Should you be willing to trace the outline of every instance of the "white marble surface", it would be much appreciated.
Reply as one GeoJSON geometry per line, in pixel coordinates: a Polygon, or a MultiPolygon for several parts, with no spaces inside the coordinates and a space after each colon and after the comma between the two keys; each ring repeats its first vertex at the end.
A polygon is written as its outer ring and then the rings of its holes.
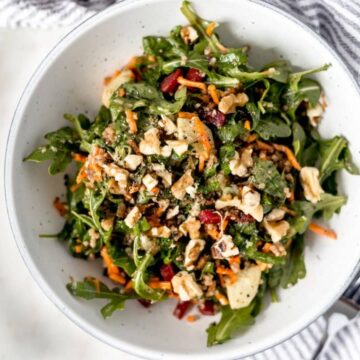
{"type": "MultiPolygon", "coordinates": [[[[98,341],[79,328],[64,316],[45,296],[32,279],[18,252],[9,227],[4,203],[3,182],[3,176],[1,172],[0,181],[0,228],[1,232],[0,247],[0,359],[5,360],[30,359],[28,360],[84,359],[88,360],[104,358],[109,359],[133,360],[137,358],[114,349],[98,341]]],[[[25,85],[38,64],[45,55],[68,29],[46,31],[38,31],[25,29],[11,30],[0,29],[0,149],[0,167],[3,172],[4,156],[6,139],[12,116],[17,102],[25,85]]]]}

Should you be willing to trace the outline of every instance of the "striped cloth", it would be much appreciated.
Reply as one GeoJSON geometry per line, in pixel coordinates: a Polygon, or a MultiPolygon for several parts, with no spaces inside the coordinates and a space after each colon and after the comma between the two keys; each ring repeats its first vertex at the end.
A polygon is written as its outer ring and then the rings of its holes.
{"type": "MultiPolygon", "coordinates": [[[[265,3],[274,5],[305,23],[326,40],[338,53],[350,70],[360,85],[360,0],[261,0],[265,3]]],[[[339,327],[339,320],[336,313],[328,317],[322,316],[301,332],[285,342],[261,353],[246,358],[246,360],[353,360],[360,359],[360,315],[350,321],[346,320],[339,327]],[[336,331],[329,337],[332,324],[337,325],[336,331]],[[322,349],[325,337],[329,340],[322,349]]],[[[98,11],[113,4],[125,0],[0,0],[0,27],[21,27],[44,28],[73,25],[91,16],[98,11]]],[[[360,306],[360,273],[344,294],[345,298],[360,306]]]]}

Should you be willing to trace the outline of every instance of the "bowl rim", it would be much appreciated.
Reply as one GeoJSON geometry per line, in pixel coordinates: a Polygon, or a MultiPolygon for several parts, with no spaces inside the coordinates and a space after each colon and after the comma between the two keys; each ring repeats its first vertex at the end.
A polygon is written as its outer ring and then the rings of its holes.
{"type": "MultiPolygon", "coordinates": [[[[173,359],[191,358],[196,359],[216,359],[218,354],[203,353],[191,354],[169,352],[164,353],[144,347],[139,344],[131,344],[118,338],[110,337],[102,331],[98,329],[71,309],[67,308],[45,280],[27,250],[21,233],[18,229],[18,219],[11,196],[13,188],[12,188],[10,167],[14,149],[10,147],[12,135],[16,135],[16,128],[21,122],[21,110],[31,96],[32,90],[32,85],[37,83],[51,63],[53,58],[57,56],[74,40],[80,35],[85,27],[90,27],[108,16],[115,11],[126,11],[126,9],[148,3],[148,0],[124,0],[92,15],[75,26],[57,42],[41,61],[29,79],[17,103],[10,125],[5,147],[4,166],[4,185],[5,205],[10,228],[18,249],[25,264],[35,282],[46,296],[66,317],[83,330],[104,343],[129,354],[148,359],[158,359],[166,356],[173,359]]],[[[318,34],[308,25],[277,6],[258,0],[245,0],[248,2],[275,12],[291,21],[308,33],[330,52],[347,75],[360,97],[360,88],[349,68],[329,43],[318,34]]],[[[329,309],[342,295],[360,269],[360,258],[348,278],[333,298],[329,299],[323,308],[323,312],[307,320],[300,326],[294,328],[283,338],[272,341],[271,345],[263,345],[256,349],[243,354],[242,357],[250,356],[264,351],[282,343],[303,330],[329,309]]],[[[234,349],[223,350],[222,358],[231,359],[239,358],[234,349]]],[[[156,0],[160,2],[167,0],[156,0]]]]}

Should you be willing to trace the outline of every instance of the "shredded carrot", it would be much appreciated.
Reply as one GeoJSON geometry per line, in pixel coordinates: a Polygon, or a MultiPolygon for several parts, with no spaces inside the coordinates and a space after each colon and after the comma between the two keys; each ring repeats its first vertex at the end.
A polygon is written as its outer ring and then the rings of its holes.
{"type": "Polygon", "coordinates": [[[298,162],[292,150],[289,148],[283,145],[275,144],[273,144],[273,147],[277,150],[285,153],[290,163],[295,169],[300,171],[301,170],[301,166],[298,162]]]}
{"type": "Polygon", "coordinates": [[[124,290],[127,291],[131,290],[133,287],[132,280],[129,280],[131,281],[127,281],[129,282],[125,285],[124,290]]]}
{"type": "Polygon", "coordinates": [[[195,113],[189,112],[179,112],[178,115],[178,117],[185,119],[190,119],[190,120],[194,117],[195,117],[199,116],[195,113]]]}
{"type": "Polygon", "coordinates": [[[54,200],[53,204],[55,208],[59,213],[62,216],[66,215],[68,211],[67,210],[65,203],[61,202],[59,197],[56,197],[54,200]]]}
{"type": "Polygon", "coordinates": [[[233,283],[237,281],[237,275],[230,269],[228,269],[222,266],[218,266],[216,270],[217,274],[221,275],[225,275],[229,277],[231,282],[232,283],[233,283]]]}
{"type": "Polygon", "coordinates": [[[118,96],[120,97],[124,97],[126,93],[125,94],[125,89],[124,88],[120,88],[118,91],[118,96]]]}
{"type": "Polygon", "coordinates": [[[202,90],[202,91],[206,92],[207,88],[206,89],[206,84],[202,82],[198,82],[185,79],[185,78],[181,76],[177,78],[177,81],[178,83],[187,87],[197,88],[202,90]]]}
{"type": "Polygon", "coordinates": [[[101,250],[100,254],[103,259],[106,266],[107,266],[109,276],[111,274],[119,275],[121,276],[120,273],[119,268],[115,265],[114,265],[106,247],[105,245],[101,250]]]}
{"type": "Polygon", "coordinates": [[[137,117],[136,113],[128,109],[126,111],[125,109],[126,119],[129,126],[130,133],[134,134],[137,133],[137,122],[136,124],[137,117]]]}
{"type": "Polygon", "coordinates": [[[158,194],[160,190],[158,187],[154,187],[151,191],[151,193],[156,194],[158,194]]]}
{"type": "Polygon", "coordinates": [[[230,265],[233,264],[240,264],[241,260],[240,261],[240,256],[233,256],[229,258],[228,257],[228,261],[230,265]]]}
{"type": "Polygon", "coordinates": [[[205,164],[205,156],[202,154],[200,154],[199,157],[199,161],[198,168],[199,172],[202,172],[204,170],[205,164]]]}
{"type": "Polygon", "coordinates": [[[71,192],[75,192],[77,190],[81,187],[81,185],[79,182],[78,184],[74,184],[70,186],[70,190],[71,192]]]}
{"type": "Polygon", "coordinates": [[[153,55],[148,55],[148,57],[147,57],[150,62],[156,62],[156,57],[153,55]]]}
{"type": "Polygon", "coordinates": [[[224,306],[228,305],[228,300],[226,296],[217,291],[215,294],[215,298],[219,301],[220,304],[224,306]]]}
{"type": "Polygon", "coordinates": [[[208,95],[204,94],[194,94],[194,98],[195,97],[199,98],[202,102],[207,103],[211,102],[210,101],[210,97],[208,95]]]}
{"type": "Polygon", "coordinates": [[[216,22],[212,22],[207,26],[205,31],[208,36],[212,36],[213,33],[217,25],[217,23],[216,22]]]}
{"type": "Polygon", "coordinates": [[[251,127],[251,124],[249,120],[246,120],[244,123],[244,128],[249,131],[250,131],[251,127]]]}
{"type": "Polygon", "coordinates": [[[108,275],[111,280],[120,284],[123,285],[126,283],[126,279],[120,274],[118,274],[110,272],[109,274],[108,272],[108,275]]]}
{"type": "Polygon", "coordinates": [[[266,143],[259,140],[256,141],[258,147],[259,147],[260,150],[270,151],[269,152],[273,151],[273,147],[270,145],[266,143]]]}
{"type": "Polygon", "coordinates": [[[206,234],[210,236],[212,239],[217,240],[219,239],[220,235],[220,234],[217,230],[215,226],[213,226],[205,225],[205,230],[206,234]]]}
{"type": "Polygon", "coordinates": [[[171,285],[170,281],[157,281],[151,280],[148,285],[152,288],[154,289],[171,290],[171,285]]]}
{"type": "Polygon", "coordinates": [[[327,237],[335,240],[337,239],[337,235],[336,232],[330,229],[328,229],[315,223],[311,223],[309,226],[309,230],[319,235],[327,237]]]}
{"type": "Polygon", "coordinates": [[[257,135],[255,134],[251,134],[247,137],[246,141],[247,143],[251,143],[255,141],[257,139],[257,135]]]}
{"type": "Polygon", "coordinates": [[[220,101],[219,100],[219,99],[215,85],[212,84],[208,86],[208,92],[210,95],[213,101],[216,105],[218,105],[220,101]]]}
{"type": "Polygon", "coordinates": [[[191,315],[187,316],[187,321],[191,323],[192,323],[198,320],[198,316],[194,315],[191,315]]]}
{"type": "Polygon", "coordinates": [[[86,178],[87,178],[87,175],[85,170],[85,166],[82,166],[80,169],[76,178],[76,183],[79,184],[86,178]]]}
{"type": "Polygon", "coordinates": [[[272,244],[268,243],[265,243],[262,249],[262,252],[266,253],[270,253],[271,251],[272,244]]]}
{"type": "Polygon", "coordinates": [[[84,163],[86,161],[87,157],[87,156],[84,155],[79,153],[74,153],[72,156],[73,160],[75,161],[84,163]]]}
{"type": "Polygon", "coordinates": [[[138,57],[137,56],[133,56],[128,63],[126,67],[129,69],[133,70],[134,68],[135,70],[138,61],[138,57]]]}
{"type": "Polygon", "coordinates": [[[116,70],[111,76],[105,77],[103,82],[105,86],[109,84],[110,82],[111,81],[118,76],[121,72],[120,70],[116,70]]]}
{"type": "Polygon", "coordinates": [[[167,294],[168,298],[172,298],[177,299],[179,300],[179,296],[175,293],[173,292],[171,292],[167,294]]]}
{"type": "Polygon", "coordinates": [[[79,254],[77,253],[81,253],[82,249],[82,245],[77,245],[74,247],[75,253],[79,254]]]}
{"type": "Polygon", "coordinates": [[[212,148],[209,140],[205,125],[202,122],[197,116],[194,120],[195,120],[195,125],[197,130],[199,134],[200,139],[208,155],[210,154],[212,148]]]}

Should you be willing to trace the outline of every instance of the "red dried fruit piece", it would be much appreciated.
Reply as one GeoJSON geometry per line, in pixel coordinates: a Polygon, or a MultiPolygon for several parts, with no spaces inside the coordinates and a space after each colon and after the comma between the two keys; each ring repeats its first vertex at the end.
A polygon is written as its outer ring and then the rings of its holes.
{"type": "Polygon", "coordinates": [[[243,214],[245,213],[241,212],[237,220],[239,221],[237,222],[244,223],[254,223],[256,220],[252,216],[248,214],[243,214]]]}
{"type": "Polygon", "coordinates": [[[209,316],[215,315],[216,311],[215,309],[214,302],[210,300],[205,300],[205,302],[198,307],[201,314],[206,315],[211,315],[209,316]]]}
{"type": "Polygon", "coordinates": [[[179,302],[176,306],[173,312],[173,315],[177,317],[178,319],[182,319],[189,308],[191,303],[190,301],[185,301],[183,302],[179,302]]]}
{"type": "Polygon", "coordinates": [[[138,299],[138,302],[143,306],[146,308],[148,308],[152,305],[150,301],[148,300],[142,299],[138,299]]]}
{"type": "Polygon", "coordinates": [[[219,224],[221,221],[221,216],[217,213],[212,210],[202,210],[200,213],[199,218],[201,223],[206,224],[219,224]]]}
{"type": "Polygon", "coordinates": [[[166,264],[162,265],[160,269],[160,273],[162,277],[165,281],[171,281],[174,276],[175,276],[175,272],[173,267],[171,263],[170,264],[166,264]]]}
{"type": "Polygon", "coordinates": [[[206,109],[206,108],[201,111],[200,112],[200,117],[207,122],[212,124],[219,128],[225,125],[227,121],[226,117],[223,113],[216,109],[206,109]]]}
{"type": "Polygon", "coordinates": [[[199,82],[203,80],[204,76],[200,71],[194,68],[190,68],[187,72],[185,78],[191,81],[199,82]]]}
{"type": "Polygon", "coordinates": [[[164,93],[166,94],[173,95],[176,91],[179,85],[177,81],[178,77],[182,76],[182,74],[183,74],[181,69],[176,69],[174,72],[165,77],[162,81],[160,85],[160,90],[164,93]]]}

